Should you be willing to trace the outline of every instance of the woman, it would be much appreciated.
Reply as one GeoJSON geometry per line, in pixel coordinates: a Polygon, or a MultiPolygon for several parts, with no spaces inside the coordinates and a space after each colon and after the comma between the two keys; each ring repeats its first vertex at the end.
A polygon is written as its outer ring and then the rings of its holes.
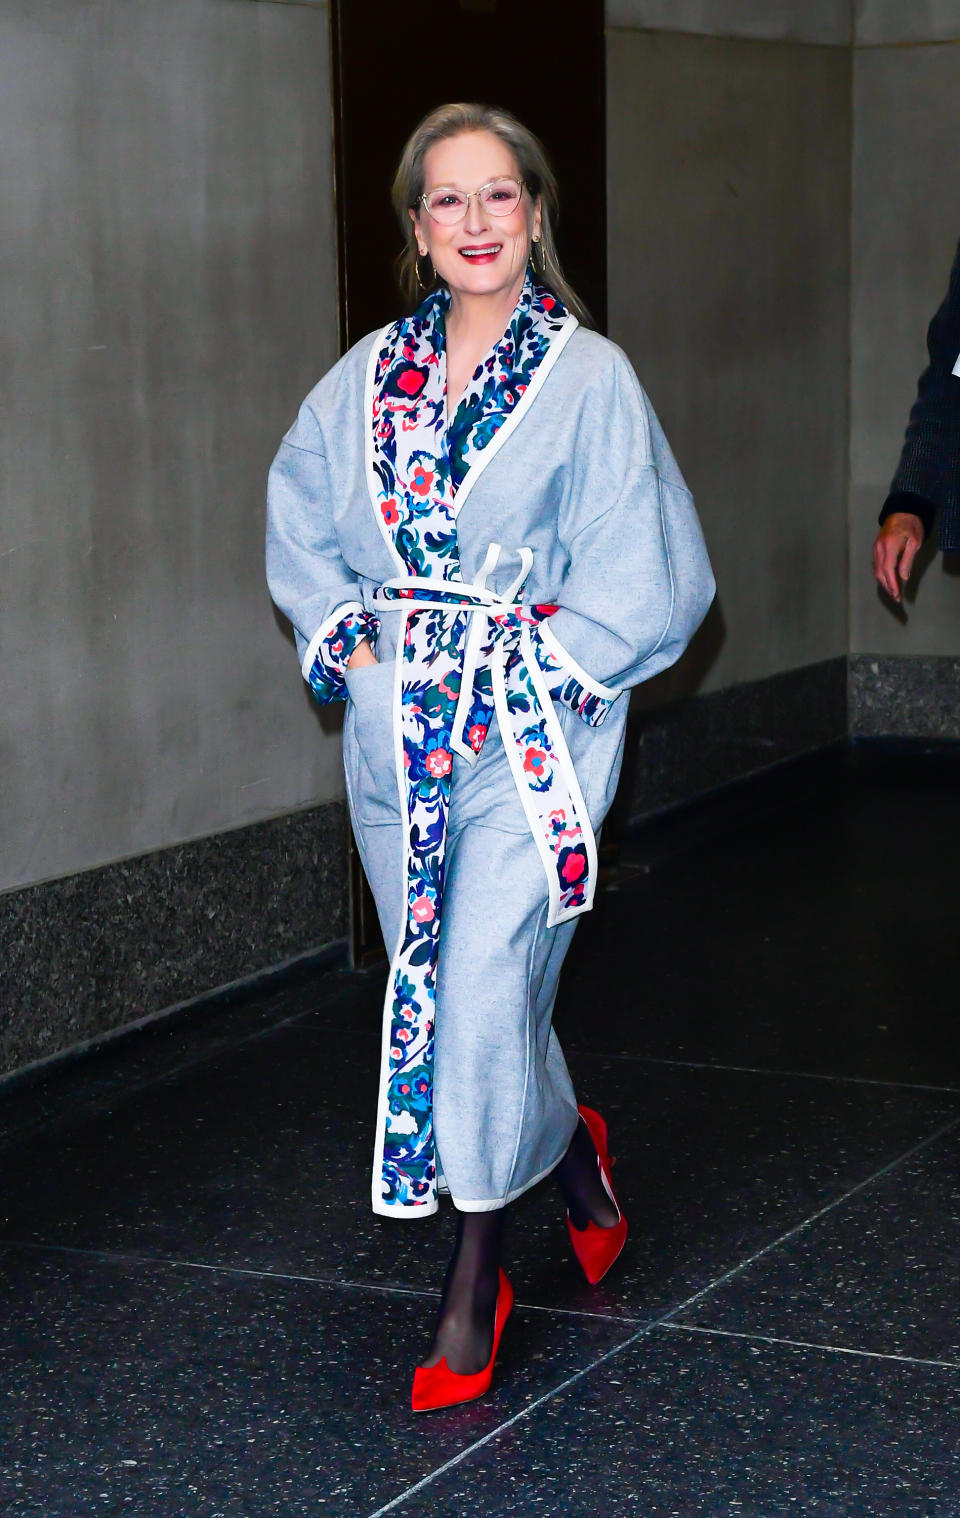
{"type": "Polygon", "coordinates": [[[400,264],[407,294],[422,297],[415,313],[360,341],[309,394],[270,471],[267,574],[274,599],[294,625],[304,675],[320,703],[347,698],[343,740],[348,802],[359,849],[393,957],[387,990],[372,1207],[382,1216],[425,1217],[436,1210],[438,1190],[449,1190],[459,1224],[432,1343],[414,1378],[415,1411],[468,1400],[486,1391],[513,1294],[499,1264],[504,1208],[552,1171],[567,1203],[570,1239],[589,1280],[598,1281],[622,1249],[627,1229],[610,1186],[605,1124],[577,1101],[550,1021],[559,972],[579,914],[590,909],[596,878],[595,833],[612,800],[622,756],[628,688],[676,660],[708,608],[714,585],[692,501],[651,409],[621,351],[577,321],[585,312],[563,277],[554,248],[555,184],[539,143],[511,114],[484,106],[450,105],[431,112],[405,146],[393,193],[407,245],[400,264]]]}

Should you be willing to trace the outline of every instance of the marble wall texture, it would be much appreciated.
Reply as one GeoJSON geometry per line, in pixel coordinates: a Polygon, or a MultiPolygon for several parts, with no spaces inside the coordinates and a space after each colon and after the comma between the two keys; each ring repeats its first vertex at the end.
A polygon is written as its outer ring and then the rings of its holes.
{"type": "Polygon", "coordinates": [[[847,734],[847,660],[841,657],[710,693],[631,712],[622,796],[618,798],[618,813],[622,820],[636,820],[662,809],[688,801],[711,790],[844,741],[847,734]]]}
{"type": "Polygon", "coordinates": [[[346,810],[343,802],[332,803],[0,895],[0,1075],[23,1067],[282,962],[343,940],[348,931],[346,810]]]}
{"type": "Polygon", "coordinates": [[[849,713],[851,735],[858,737],[898,737],[958,741],[960,737],[960,657],[880,655],[861,654],[852,656],[849,662],[849,713]]]}
{"type": "Polygon", "coordinates": [[[262,572],[263,498],[267,466],[302,397],[337,354],[327,8],[214,0],[5,0],[0,8],[0,152],[4,255],[0,263],[0,396],[5,424],[0,496],[0,777],[0,889],[90,868],[343,794],[337,742],[307,707],[292,646],[275,620],[262,572]]]}

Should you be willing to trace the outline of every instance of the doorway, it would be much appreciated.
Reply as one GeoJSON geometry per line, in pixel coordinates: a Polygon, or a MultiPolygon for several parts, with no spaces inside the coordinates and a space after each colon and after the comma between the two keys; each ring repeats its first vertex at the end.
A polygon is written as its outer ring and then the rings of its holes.
{"type": "MultiPolygon", "coordinates": [[[[419,120],[433,107],[451,100],[478,100],[510,109],[543,140],[559,181],[561,207],[556,239],[563,268],[602,332],[606,323],[605,49],[603,0],[506,0],[420,0],[412,7],[398,6],[395,0],[331,0],[337,210],[340,344],[342,351],[402,313],[393,264],[402,244],[390,202],[390,184],[403,144],[419,120]]],[[[376,913],[354,846],[351,856],[352,946],[355,965],[371,964],[383,954],[376,913]]]]}

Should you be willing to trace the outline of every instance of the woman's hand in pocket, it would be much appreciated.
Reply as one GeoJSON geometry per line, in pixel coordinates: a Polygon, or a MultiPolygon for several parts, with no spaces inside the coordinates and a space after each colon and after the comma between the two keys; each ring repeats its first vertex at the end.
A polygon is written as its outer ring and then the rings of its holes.
{"type": "Polygon", "coordinates": [[[347,669],[355,669],[378,663],[368,640],[364,638],[357,645],[347,662],[347,669]]]}
{"type": "Polygon", "coordinates": [[[365,662],[348,664],[345,675],[348,697],[348,706],[344,727],[344,754],[351,807],[357,821],[366,824],[398,823],[400,814],[394,719],[394,686],[398,668],[396,662],[379,660],[369,652],[365,662]]]}

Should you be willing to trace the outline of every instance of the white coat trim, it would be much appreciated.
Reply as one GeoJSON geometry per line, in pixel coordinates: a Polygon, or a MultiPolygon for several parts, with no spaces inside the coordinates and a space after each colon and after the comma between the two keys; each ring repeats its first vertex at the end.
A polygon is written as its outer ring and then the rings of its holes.
{"type": "Polygon", "coordinates": [[[579,323],[575,316],[568,314],[563,325],[556,333],[550,336],[548,348],[523,396],[486,446],[471,463],[465,478],[458,488],[454,501],[454,519],[458,518],[461,510],[478,478],[525,416],[553,367],[579,323]]]}
{"type": "Polygon", "coordinates": [[[523,628],[520,635],[520,649],[535,687],[554,754],[580,819],[588,863],[588,887],[583,904],[561,909],[555,857],[549,846],[529,787],[526,782],[513,733],[513,720],[508,710],[504,661],[493,661],[492,676],[494,701],[503,743],[532,837],[540,855],[547,880],[549,905],[547,927],[554,927],[591,910],[596,883],[597,863],[596,842],[584,800],[552,698],[536,659],[528,629],[523,628]]]}
{"type": "Polygon", "coordinates": [[[512,1189],[503,1197],[495,1200],[468,1200],[452,1197],[454,1205],[459,1212],[488,1212],[503,1208],[531,1189],[553,1172],[563,1159],[570,1141],[569,1139],[565,1148],[557,1158],[534,1177],[520,1186],[512,1189]]]}
{"type": "Polygon", "coordinates": [[[363,613],[365,609],[360,601],[350,601],[339,604],[314,634],[307,647],[301,666],[301,672],[304,679],[308,680],[321,644],[345,616],[352,612],[363,613]]]}
{"type": "MultiPolygon", "coordinates": [[[[395,975],[405,936],[409,906],[406,862],[409,848],[409,813],[406,797],[406,777],[403,759],[402,710],[403,657],[408,619],[418,606],[400,603],[403,613],[401,626],[398,633],[393,696],[393,722],[395,773],[400,804],[402,861],[401,880],[402,897],[398,940],[391,959],[383,1008],[379,1092],[371,1190],[372,1211],[379,1216],[408,1219],[431,1216],[438,1210],[437,1193],[421,1205],[400,1204],[391,1205],[383,1200],[383,1155],[386,1133],[389,1057],[395,975]]],[[[391,609],[397,610],[398,602],[390,602],[391,609]]]]}
{"type": "Polygon", "coordinates": [[[389,323],[377,336],[368,358],[364,387],[364,446],[365,468],[369,497],[378,528],[390,555],[391,560],[404,575],[406,566],[395,544],[392,533],[383,518],[378,497],[380,481],[374,467],[373,418],[373,404],[377,363],[380,351],[388,335],[397,324],[389,323]]]}
{"type": "Polygon", "coordinates": [[[462,606],[453,600],[441,599],[443,592],[462,592],[475,597],[486,606],[499,606],[502,599],[484,586],[457,579],[444,579],[404,574],[383,583],[374,594],[371,602],[372,610],[383,611],[437,609],[451,612],[470,611],[470,605],[462,606]],[[419,597],[408,604],[405,600],[382,595],[382,591],[387,588],[403,589],[408,588],[424,589],[440,593],[436,600],[419,597]]]}
{"type": "MultiPolygon", "coordinates": [[[[473,699],[473,690],[481,645],[485,629],[484,612],[473,607],[464,650],[461,673],[460,691],[451,734],[451,748],[470,765],[476,764],[477,756],[462,736],[473,699]]],[[[491,610],[511,605],[528,577],[534,558],[533,551],[526,545],[514,551],[520,560],[520,569],[502,595],[488,592],[486,582],[489,575],[499,564],[503,551],[499,543],[490,543],[477,577],[470,585],[470,590],[494,597],[491,610]]]]}
{"type": "MultiPolygon", "coordinates": [[[[565,920],[591,910],[595,893],[598,869],[598,860],[596,840],[586,804],[566,741],[556,707],[546,682],[546,678],[537,661],[530,629],[524,626],[520,636],[520,648],[545,715],[547,732],[559,757],[560,768],[581,819],[588,864],[588,889],[584,903],[580,907],[568,910],[560,920],[565,920]]],[[[555,861],[552,874],[556,878],[555,861]]]]}
{"type": "Polygon", "coordinates": [[[469,765],[474,766],[478,757],[464,737],[464,730],[473,700],[473,692],[484,627],[483,617],[473,613],[470,619],[464,650],[461,673],[460,691],[453,721],[450,744],[452,750],[469,765]]]}
{"type": "Polygon", "coordinates": [[[434,1196],[421,1205],[401,1204],[389,1205],[382,1200],[382,1196],[377,1194],[375,1181],[372,1203],[372,1211],[379,1216],[396,1220],[413,1221],[435,1215],[439,1209],[438,1198],[434,1196]]]}
{"type": "Polygon", "coordinates": [[[573,675],[584,687],[589,694],[598,695],[607,699],[615,699],[623,693],[624,687],[615,687],[606,685],[587,673],[567,651],[557,638],[547,620],[538,625],[538,634],[548,652],[552,653],[564,666],[567,673],[573,675]]]}

